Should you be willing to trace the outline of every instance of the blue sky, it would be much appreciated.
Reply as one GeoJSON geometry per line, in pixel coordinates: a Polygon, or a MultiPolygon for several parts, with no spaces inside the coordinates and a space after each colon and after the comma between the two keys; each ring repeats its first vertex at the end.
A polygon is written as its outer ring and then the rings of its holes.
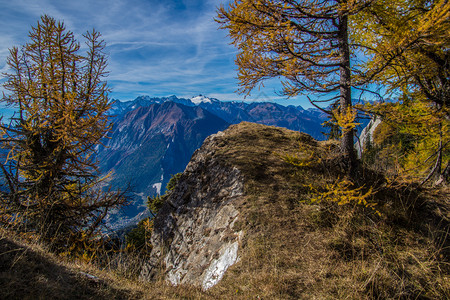
{"type": "MultiPolygon", "coordinates": [[[[219,30],[218,25],[214,20],[216,9],[222,3],[226,4],[228,0],[167,0],[163,1],[145,0],[78,0],[72,1],[50,0],[0,0],[0,68],[2,72],[7,71],[5,63],[9,48],[25,44],[28,40],[27,36],[32,26],[36,24],[42,14],[46,14],[63,21],[68,29],[73,31],[78,40],[82,41],[81,34],[93,28],[102,33],[107,46],[106,51],[109,56],[109,72],[108,83],[112,89],[111,98],[129,100],[141,95],[157,96],[157,97],[173,95],[189,98],[199,94],[224,100],[242,100],[244,96],[234,93],[238,87],[236,67],[234,61],[237,51],[230,43],[226,30],[219,30]]],[[[307,106],[305,101],[300,98],[288,100],[274,93],[281,86],[276,82],[269,82],[264,88],[254,91],[247,101],[272,101],[286,105],[291,104],[307,106]]]]}

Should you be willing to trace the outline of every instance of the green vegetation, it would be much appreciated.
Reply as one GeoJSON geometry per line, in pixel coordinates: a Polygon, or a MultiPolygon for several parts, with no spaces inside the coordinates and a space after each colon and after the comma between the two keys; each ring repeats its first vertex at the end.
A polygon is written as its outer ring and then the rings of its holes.
{"type": "MultiPolygon", "coordinates": [[[[150,241],[151,234],[153,227],[153,220],[150,218],[145,218],[139,222],[136,228],[134,228],[127,233],[125,237],[125,240],[127,251],[135,252],[145,256],[150,254],[152,247],[150,241]]],[[[162,195],[156,195],[153,197],[147,197],[147,205],[149,210],[153,216],[156,216],[159,211],[168,198],[171,194],[173,190],[176,186],[182,174],[183,173],[177,173],[171,177],[166,187],[166,192],[162,195]]]]}
{"type": "Polygon", "coordinates": [[[153,215],[156,215],[171,194],[173,190],[176,186],[182,174],[183,173],[177,173],[171,177],[166,187],[166,191],[165,191],[164,195],[156,195],[153,197],[148,197],[147,200],[147,204],[148,208],[153,215]]]}
{"type": "Polygon", "coordinates": [[[125,236],[126,250],[129,252],[136,252],[140,254],[146,255],[150,254],[152,247],[150,241],[151,234],[153,227],[153,221],[149,218],[145,218],[138,223],[136,228],[134,228],[128,232],[125,236]]]}
{"type": "Polygon", "coordinates": [[[366,105],[366,108],[383,115],[383,122],[373,131],[372,142],[365,145],[366,149],[363,153],[362,159],[387,175],[397,180],[411,182],[419,181],[422,185],[434,177],[431,183],[438,184],[448,181],[450,164],[450,120],[429,103],[405,99],[400,103],[389,103],[370,105],[366,105]]]}

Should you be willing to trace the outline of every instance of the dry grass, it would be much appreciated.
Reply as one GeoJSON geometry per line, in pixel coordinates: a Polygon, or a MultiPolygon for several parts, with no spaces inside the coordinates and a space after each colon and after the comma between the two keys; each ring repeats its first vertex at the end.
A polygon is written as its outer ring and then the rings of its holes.
{"type": "Polygon", "coordinates": [[[449,189],[420,189],[410,186],[388,186],[378,176],[368,170],[360,170],[361,182],[376,185],[377,194],[373,200],[377,202],[381,217],[366,208],[357,206],[339,206],[334,203],[308,204],[311,190],[305,185],[312,184],[318,188],[343,176],[334,142],[315,142],[309,136],[278,128],[248,123],[232,126],[219,144],[216,153],[226,163],[235,165],[245,174],[246,196],[238,206],[242,216],[235,226],[245,232],[240,251],[240,261],[227,271],[223,280],[216,286],[205,292],[193,287],[173,287],[162,282],[144,283],[138,282],[136,276],[140,264],[139,259],[131,262],[125,258],[111,258],[112,262],[101,270],[92,265],[63,262],[42,250],[27,250],[5,238],[1,238],[2,247],[0,251],[1,282],[6,288],[1,290],[0,298],[10,297],[46,298],[54,293],[62,299],[86,298],[143,299],[450,299],[449,228],[449,189]],[[283,161],[280,156],[297,152],[301,156],[312,151],[317,158],[316,162],[307,167],[297,168],[283,161]],[[79,270],[100,277],[100,283],[95,283],[79,275],[79,270]],[[47,282],[41,289],[40,282],[47,282]]]}
{"type": "Polygon", "coordinates": [[[29,240],[25,243],[18,237],[6,230],[0,230],[0,283],[2,287],[0,291],[0,299],[130,299],[139,298],[143,291],[133,286],[136,284],[123,278],[113,278],[112,274],[103,272],[91,265],[80,262],[66,260],[49,252],[44,246],[29,240]],[[95,276],[95,278],[90,278],[87,274],[95,276]]]}
{"type": "Polygon", "coordinates": [[[305,135],[277,128],[245,123],[234,127],[223,143],[223,148],[219,153],[225,161],[230,161],[245,173],[247,199],[241,204],[242,222],[238,224],[246,233],[242,249],[240,262],[231,268],[222,282],[211,290],[214,296],[224,299],[255,299],[363,299],[408,298],[441,299],[450,297],[448,250],[449,191],[444,189],[430,194],[410,186],[389,187],[381,181],[382,177],[368,170],[360,170],[360,183],[376,185],[377,193],[374,200],[383,216],[377,216],[371,209],[355,206],[338,206],[332,203],[308,204],[310,190],[305,186],[311,184],[319,189],[325,185],[345,175],[337,159],[336,145],[331,142],[317,143],[305,135]],[[283,162],[279,155],[297,152],[299,157],[314,150],[315,163],[308,167],[296,168],[283,162]]]}

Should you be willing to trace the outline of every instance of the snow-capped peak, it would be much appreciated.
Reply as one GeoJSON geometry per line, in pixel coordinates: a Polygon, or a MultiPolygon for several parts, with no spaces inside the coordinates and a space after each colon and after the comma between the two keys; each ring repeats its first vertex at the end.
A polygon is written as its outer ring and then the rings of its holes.
{"type": "Polygon", "coordinates": [[[201,95],[194,97],[190,99],[191,102],[197,105],[201,103],[212,103],[211,99],[206,97],[202,95],[201,95]]]}

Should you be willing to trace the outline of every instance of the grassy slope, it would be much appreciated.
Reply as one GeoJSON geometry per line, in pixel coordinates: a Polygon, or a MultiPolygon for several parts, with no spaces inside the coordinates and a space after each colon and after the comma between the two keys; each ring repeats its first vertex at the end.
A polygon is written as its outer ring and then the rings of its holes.
{"type": "Polygon", "coordinates": [[[308,184],[320,188],[344,176],[336,156],[336,145],[329,142],[316,142],[306,135],[278,128],[248,123],[241,123],[230,128],[215,152],[225,162],[237,166],[246,176],[246,197],[240,204],[241,220],[235,225],[246,232],[240,250],[240,261],[229,269],[221,283],[206,292],[191,287],[172,287],[160,282],[144,284],[124,279],[117,271],[101,271],[91,266],[81,267],[61,262],[43,250],[28,250],[5,238],[0,240],[0,285],[7,287],[1,290],[0,298],[48,298],[55,295],[60,298],[93,298],[197,299],[335,299],[406,298],[441,299],[450,298],[448,227],[449,189],[419,191],[416,187],[388,186],[366,170],[360,172],[360,181],[377,185],[378,192],[373,200],[377,202],[381,217],[374,214],[372,210],[353,206],[339,206],[328,203],[308,204],[311,193],[308,184]],[[279,156],[288,153],[295,153],[306,158],[313,153],[315,163],[307,167],[297,168],[284,162],[279,156]],[[102,278],[100,283],[91,281],[79,274],[80,270],[102,278]]]}

